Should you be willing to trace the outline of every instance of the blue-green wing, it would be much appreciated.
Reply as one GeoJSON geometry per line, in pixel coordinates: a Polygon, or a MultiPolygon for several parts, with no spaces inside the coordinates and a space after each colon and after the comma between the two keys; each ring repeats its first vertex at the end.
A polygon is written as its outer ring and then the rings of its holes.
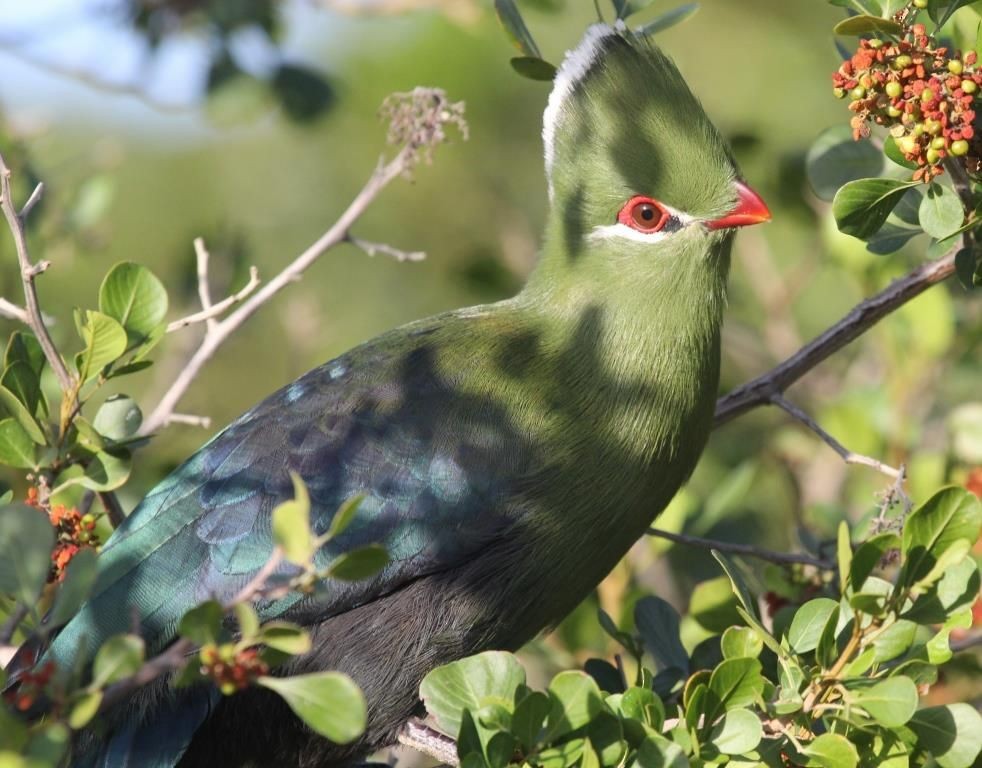
{"type": "Polygon", "coordinates": [[[150,652],[171,642],[182,614],[205,598],[230,599],[267,561],[272,550],[271,510],[293,494],[289,471],[299,473],[310,491],[314,530],[325,532],[341,502],[357,493],[366,495],[351,526],[318,554],[321,563],[368,543],[382,543],[392,560],[378,576],[363,582],[329,582],[313,601],[293,596],[262,609],[265,616],[296,615],[307,621],[321,620],[394,590],[418,576],[458,566],[511,525],[508,500],[529,468],[530,448],[501,407],[439,374],[435,346],[424,334],[406,351],[398,338],[384,337],[306,374],[243,415],[157,486],[110,539],[100,559],[100,573],[92,599],[58,636],[49,652],[59,661],[71,659],[82,636],[93,651],[108,636],[131,629],[133,612],[139,615],[150,652]]]}

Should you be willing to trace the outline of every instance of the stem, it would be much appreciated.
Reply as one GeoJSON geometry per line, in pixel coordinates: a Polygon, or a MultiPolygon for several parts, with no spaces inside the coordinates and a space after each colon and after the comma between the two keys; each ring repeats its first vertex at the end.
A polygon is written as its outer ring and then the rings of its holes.
{"type": "Polygon", "coordinates": [[[768,550],[749,545],[718,541],[694,536],[673,533],[651,527],[647,529],[647,534],[688,546],[712,549],[727,553],[748,556],[784,565],[793,564],[800,564],[809,565],[824,570],[833,570],[837,567],[832,563],[805,554],[785,553],[768,550]]]}

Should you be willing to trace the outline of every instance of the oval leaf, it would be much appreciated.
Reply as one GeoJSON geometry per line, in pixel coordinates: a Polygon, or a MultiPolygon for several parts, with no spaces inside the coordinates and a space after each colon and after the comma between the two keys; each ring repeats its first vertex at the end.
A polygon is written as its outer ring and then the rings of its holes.
{"type": "Polygon", "coordinates": [[[685,21],[698,11],[699,7],[698,3],[687,3],[664,13],[654,19],[637,30],[637,34],[647,37],[664,31],[685,21]]]}
{"type": "Polygon", "coordinates": [[[17,421],[11,418],[0,420],[0,464],[18,468],[34,468],[37,464],[35,444],[17,421]]]}
{"type": "Polygon", "coordinates": [[[557,70],[554,65],[539,58],[527,56],[510,58],[510,63],[513,69],[520,75],[531,80],[542,81],[552,81],[555,77],[557,70]]]}
{"type": "Polygon", "coordinates": [[[106,400],[97,412],[92,424],[99,434],[116,441],[124,440],[136,434],[142,422],[142,414],[140,409],[133,399],[125,395],[114,395],[106,400]]]}
{"type": "Polygon", "coordinates": [[[145,651],[144,641],[140,637],[130,634],[121,634],[109,638],[100,648],[95,658],[93,666],[92,685],[96,687],[101,687],[112,683],[135,674],[140,668],[144,661],[145,651]]]}
{"type": "Polygon", "coordinates": [[[795,653],[804,653],[814,650],[817,646],[829,618],[838,606],[837,602],[828,598],[817,598],[807,602],[796,611],[788,632],[788,641],[795,653]]]}
{"type": "Polygon", "coordinates": [[[936,183],[932,183],[928,188],[920,203],[918,217],[921,226],[926,233],[935,238],[941,240],[952,234],[961,227],[965,216],[959,197],[949,186],[936,183]]]}
{"type": "Polygon", "coordinates": [[[542,58],[539,50],[523,20],[514,0],[495,0],[494,5],[497,16],[513,44],[525,57],[542,58]]]}
{"type": "Polygon", "coordinates": [[[883,680],[868,688],[851,691],[854,702],[865,710],[872,718],[885,727],[894,728],[906,724],[917,710],[918,698],[917,687],[911,679],[903,676],[896,676],[883,680]]]}
{"type": "Polygon", "coordinates": [[[50,556],[54,542],[54,530],[44,512],[24,504],[12,504],[0,508],[0,592],[12,595],[23,605],[32,606],[40,593],[47,579],[51,563],[50,556]]]}
{"type": "Polygon", "coordinates": [[[848,182],[839,189],[833,200],[832,209],[839,230],[846,234],[862,239],[867,239],[882,227],[890,213],[907,190],[917,182],[905,182],[889,179],[871,178],[848,182]]]}
{"type": "Polygon", "coordinates": [[[162,283],[149,269],[136,263],[122,262],[113,267],[102,282],[99,294],[99,308],[102,313],[116,320],[125,330],[127,338],[127,348],[132,348],[144,342],[163,321],[168,309],[168,298],[166,290],[162,283]]]}
{"type": "Polygon", "coordinates": [[[322,672],[285,678],[259,677],[258,684],[276,692],[284,699],[294,713],[315,732],[339,744],[351,743],[364,732],[366,721],[366,704],[361,689],[347,676],[338,672],[322,672]]]}
{"type": "Polygon", "coordinates": [[[328,570],[328,576],[345,581],[360,581],[375,575],[385,567],[389,561],[387,550],[381,545],[374,544],[359,548],[342,554],[333,561],[328,570]]]}
{"type": "Polygon", "coordinates": [[[832,201],[840,187],[850,181],[879,176],[883,171],[884,164],[882,155],[870,141],[854,141],[851,129],[847,126],[837,126],[824,131],[809,149],[806,159],[806,171],[809,182],[816,195],[823,200],[832,201]]]}
{"type": "Polygon", "coordinates": [[[121,325],[110,316],[87,309],[84,313],[76,312],[77,330],[84,344],[84,350],[75,358],[80,380],[84,383],[98,375],[105,366],[119,358],[127,349],[127,334],[121,325]]]}
{"type": "Polygon", "coordinates": [[[887,19],[871,15],[856,15],[839,22],[833,29],[834,34],[848,36],[859,36],[883,34],[887,35],[898,36],[903,32],[903,26],[892,19],[887,19]]]}
{"type": "Polygon", "coordinates": [[[808,765],[826,768],[856,768],[859,758],[856,748],[849,740],[839,734],[826,733],[821,735],[804,747],[802,751],[809,758],[808,765]]]}
{"type": "Polygon", "coordinates": [[[970,705],[963,702],[944,706],[929,707],[918,711],[911,719],[908,726],[917,735],[918,746],[931,754],[941,768],[969,768],[974,765],[982,747],[982,716],[970,705]]]}

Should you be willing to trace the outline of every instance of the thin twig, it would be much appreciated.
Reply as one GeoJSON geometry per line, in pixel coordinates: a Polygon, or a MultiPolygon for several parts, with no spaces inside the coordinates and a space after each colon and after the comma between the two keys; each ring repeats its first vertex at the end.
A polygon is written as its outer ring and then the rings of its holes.
{"type": "Polygon", "coordinates": [[[982,646],[982,632],[976,632],[965,637],[950,642],[949,646],[952,653],[957,653],[976,648],[982,646]]]}
{"type": "Polygon", "coordinates": [[[18,321],[30,325],[30,320],[29,315],[25,309],[1,297],[0,298],[0,317],[18,321]]]}
{"type": "Polygon", "coordinates": [[[459,766],[456,743],[454,739],[435,730],[415,719],[407,722],[400,731],[398,737],[399,742],[435,759],[442,764],[453,766],[459,766]]]}
{"type": "Polygon", "coordinates": [[[28,606],[18,603],[8,617],[0,627],[0,646],[4,646],[9,645],[12,638],[17,629],[28,615],[31,609],[28,606]]]}
{"type": "Polygon", "coordinates": [[[666,539],[675,543],[707,549],[713,549],[723,552],[751,557],[783,565],[794,564],[800,564],[809,565],[824,570],[835,570],[836,566],[831,562],[803,554],[778,552],[760,548],[750,545],[725,542],[682,534],[673,533],[652,527],[647,528],[648,535],[666,539]]]}
{"type": "MultiPolygon", "coordinates": [[[[68,371],[49,334],[40,310],[34,279],[47,266],[47,262],[42,262],[36,265],[31,263],[27,246],[22,215],[18,213],[13,202],[10,184],[11,172],[0,154],[0,204],[14,240],[25,296],[27,319],[28,324],[36,336],[48,362],[57,377],[63,392],[68,396],[74,389],[75,381],[68,371]]],[[[41,195],[42,186],[38,185],[23,209],[28,213],[41,195]]]]}
{"type": "Polygon", "coordinates": [[[425,252],[419,251],[405,251],[383,243],[377,243],[368,241],[349,235],[346,239],[346,241],[359,248],[369,256],[372,257],[380,253],[391,257],[400,262],[408,261],[413,262],[423,261],[426,257],[425,252]]]}
{"type": "Polygon", "coordinates": [[[327,251],[349,238],[351,227],[386,186],[408,170],[418,151],[417,147],[407,145],[388,163],[379,165],[365,185],[334,225],[278,274],[253,293],[234,311],[208,329],[201,343],[160,401],[143,423],[139,434],[145,435],[156,431],[168,422],[178,403],[202,368],[212,357],[224,341],[260,308],[285,286],[298,279],[309,266],[327,251]]]}
{"type": "Polygon", "coordinates": [[[171,413],[167,421],[167,425],[172,424],[182,424],[206,428],[210,427],[211,423],[210,417],[204,416],[200,416],[189,414],[171,413]]]}
{"type": "MultiPolygon", "coordinates": [[[[216,304],[210,305],[201,311],[169,323],[166,330],[170,333],[184,328],[195,323],[206,322],[209,328],[213,328],[216,324],[215,318],[221,315],[231,307],[239,303],[255,290],[260,283],[257,269],[253,265],[250,269],[250,278],[246,285],[236,293],[229,296],[216,304]]],[[[202,297],[204,307],[204,299],[208,297],[206,292],[202,297]]],[[[207,285],[207,277],[204,282],[199,284],[207,285]]]]}
{"type": "Polygon", "coordinates": [[[126,516],[118,499],[113,491],[102,491],[97,494],[114,529],[118,528],[125,520],[126,516]]]}
{"type": "Polygon", "coordinates": [[[796,420],[804,425],[816,434],[840,456],[847,464],[851,464],[867,466],[895,480],[903,477],[903,472],[873,458],[853,452],[844,446],[830,434],[821,427],[811,416],[797,406],[787,400],[783,395],[775,393],[771,398],[771,402],[781,408],[796,420]]]}
{"type": "Polygon", "coordinates": [[[914,298],[933,285],[944,280],[954,273],[954,261],[956,248],[941,258],[919,266],[904,277],[893,282],[884,290],[860,302],[843,318],[777,366],[749,382],[738,387],[719,399],[716,405],[715,426],[718,427],[759,406],[771,403],[774,396],[779,395],[799,379],[833,354],[863,334],[880,320],[914,298]]]}

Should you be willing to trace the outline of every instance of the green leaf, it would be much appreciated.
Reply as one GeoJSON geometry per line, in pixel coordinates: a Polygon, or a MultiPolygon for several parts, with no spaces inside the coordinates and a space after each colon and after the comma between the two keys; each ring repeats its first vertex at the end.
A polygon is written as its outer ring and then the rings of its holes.
{"type": "Polygon", "coordinates": [[[737,602],[729,580],[726,576],[722,576],[698,583],[693,590],[690,601],[689,614],[705,629],[714,633],[720,633],[730,626],[740,623],[740,616],[736,609],[737,602]]]}
{"type": "Polygon", "coordinates": [[[0,593],[12,595],[21,604],[29,607],[34,605],[47,579],[51,563],[50,556],[54,542],[54,531],[44,512],[24,504],[12,504],[0,508],[0,593]]]}
{"type": "Polygon", "coordinates": [[[259,642],[260,632],[260,621],[257,613],[254,607],[248,603],[236,603],[233,608],[241,639],[245,641],[255,642],[259,642]]]}
{"type": "Polygon", "coordinates": [[[291,655],[300,655],[308,652],[311,647],[311,640],[308,632],[296,625],[286,622],[273,621],[263,625],[259,634],[259,640],[269,647],[291,655]]]}
{"type": "Polygon", "coordinates": [[[643,10],[651,5],[654,0],[613,0],[613,3],[617,19],[625,19],[643,10]]]}
{"type": "Polygon", "coordinates": [[[959,281],[966,290],[974,290],[975,286],[975,282],[974,278],[976,267],[976,258],[974,250],[969,248],[962,248],[955,254],[955,270],[959,281]]]}
{"type": "Polygon", "coordinates": [[[209,600],[198,605],[185,613],[178,624],[178,633],[197,645],[204,645],[210,643],[217,643],[220,635],[225,612],[221,604],[215,600],[209,600]]]}
{"type": "Polygon", "coordinates": [[[523,20],[514,0],[495,0],[494,7],[498,18],[516,49],[520,51],[526,57],[542,58],[538,48],[523,20]]]}
{"type": "Polygon", "coordinates": [[[757,658],[763,650],[763,643],[755,631],[751,628],[734,626],[726,629],[721,637],[721,650],[725,659],[742,658],[757,658]]]}
{"type": "Polygon", "coordinates": [[[744,611],[751,616],[755,621],[759,620],[758,606],[745,580],[738,567],[730,557],[715,550],[711,550],[712,555],[717,561],[729,579],[733,593],[737,598],[742,608],[741,617],[744,611]]]}
{"type": "Polygon", "coordinates": [[[549,684],[548,693],[552,702],[552,708],[547,720],[545,741],[553,741],[586,725],[604,710],[604,702],[600,689],[591,677],[580,671],[570,670],[558,673],[549,684]]]}
{"type": "Polygon", "coordinates": [[[868,15],[855,15],[841,21],[834,27],[833,32],[838,35],[848,36],[887,35],[899,37],[903,30],[901,24],[891,19],[885,19],[878,16],[868,15]]]}
{"type": "Polygon", "coordinates": [[[873,662],[880,663],[890,661],[901,656],[909,650],[915,641],[917,624],[904,618],[896,622],[876,636],[872,645],[874,652],[873,662]]]}
{"type": "Polygon", "coordinates": [[[118,394],[110,397],[104,402],[97,412],[92,425],[100,434],[114,441],[124,440],[136,434],[142,422],[142,414],[140,409],[133,399],[126,395],[118,394]]]}
{"type": "Polygon", "coordinates": [[[448,735],[454,736],[459,732],[463,710],[477,711],[487,704],[497,703],[507,707],[514,701],[515,693],[519,686],[525,684],[525,672],[518,660],[509,652],[489,651],[436,668],[426,675],[420,686],[420,696],[429,712],[436,720],[441,730],[448,735]]]}
{"type": "Polygon", "coordinates": [[[92,678],[92,687],[103,687],[135,674],[143,664],[145,653],[145,647],[143,639],[135,635],[129,634],[120,634],[109,638],[99,649],[94,660],[92,678]]]}
{"type": "Polygon", "coordinates": [[[882,175],[884,168],[883,156],[870,141],[854,141],[851,130],[848,126],[842,125],[825,130],[811,146],[806,157],[806,171],[808,180],[813,191],[820,199],[831,202],[839,188],[848,182],[882,175]]]}
{"type": "Polygon", "coordinates": [[[79,730],[86,726],[96,715],[102,702],[102,690],[92,690],[90,691],[82,691],[72,703],[67,722],[72,729],[79,730]]]}
{"type": "Polygon", "coordinates": [[[683,748],[679,744],[660,735],[649,735],[642,743],[637,752],[637,759],[631,764],[631,768],[689,768],[690,763],[683,748]]]}
{"type": "Polygon", "coordinates": [[[33,468],[37,466],[35,444],[17,421],[11,418],[0,420],[0,463],[17,468],[33,468]]]}
{"type": "Polygon", "coordinates": [[[634,686],[628,689],[622,696],[620,700],[620,711],[623,716],[632,718],[648,726],[656,731],[661,731],[665,718],[665,709],[661,700],[651,689],[634,686]]]}
{"type": "Polygon", "coordinates": [[[343,744],[352,742],[364,732],[367,716],[365,699],[360,689],[348,676],[338,672],[322,672],[283,678],[265,676],[258,679],[258,684],[278,693],[300,719],[314,731],[336,743],[343,744]]]}
{"type": "Polygon", "coordinates": [[[158,278],[147,267],[131,262],[122,262],[113,267],[102,282],[99,294],[99,309],[103,314],[116,320],[125,331],[127,339],[125,349],[132,349],[146,341],[163,321],[168,310],[168,298],[166,290],[158,278]]]}
{"type": "Polygon", "coordinates": [[[903,676],[894,676],[881,681],[869,687],[850,691],[851,697],[855,704],[861,707],[875,720],[881,725],[888,728],[896,728],[908,722],[917,709],[918,699],[917,687],[911,679],[903,676]]]}
{"type": "MultiPolygon", "coordinates": [[[[538,755],[537,764],[540,768],[570,768],[580,762],[586,745],[586,740],[582,738],[577,738],[565,742],[555,747],[542,750],[538,755]]],[[[466,761],[461,763],[461,768],[472,768],[466,761]]]]}
{"type": "Polygon", "coordinates": [[[73,485],[79,485],[92,491],[109,491],[119,487],[125,483],[130,474],[132,462],[129,452],[118,447],[108,451],[101,451],[91,458],[85,467],[83,473],[68,476],[54,489],[53,493],[59,492],[73,485]]]}
{"type": "Polygon", "coordinates": [[[855,746],[846,738],[838,734],[824,733],[804,747],[802,751],[808,758],[808,766],[820,766],[824,768],[855,768],[859,761],[859,756],[855,746]]]}
{"type": "Polygon", "coordinates": [[[648,23],[639,28],[636,33],[643,37],[649,37],[664,31],[685,21],[697,12],[699,8],[699,4],[694,2],[679,6],[660,15],[648,23]]]}
{"type": "Polygon", "coordinates": [[[46,362],[43,350],[34,335],[25,331],[14,331],[10,337],[4,355],[4,369],[18,362],[26,363],[39,381],[46,362]]]}
{"type": "Polygon", "coordinates": [[[76,552],[67,565],[64,578],[55,597],[53,606],[46,622],[52,627],[59,627],[72,618],[89,596],[95,583],[98,557],[96,550],[90,547],[83,547],[76,552]]]}
{"type": "Polygon", "coordinates": [[[911,585],[927,575],[944,552],[958,541],[968,541],[970,545],[976,541],[982,528],[982,504],[977,497],[962,488],[950,487],[939,491],[908,516],[904,526],[902,543],[905,560],[900,579],[901,583],[911,585]]]}
{"type": "Polygon", "coordinates": [[[859,545],[853,554],[852,561],[849,571],[848,583],[853,591],[860,591],[868,578],[881,561],[886,553],[892,550],[901,548],[901,539],[897,534],[890,532],[885,532],[873,536],[859,545]]]}
{"type": "Polygon", "coordinates": [[[44,445],[47,441],[43,432],[32,414],[16,395],[4,386],[0,386],[0,404],[18,424],[33,442],[39,445],[44,445]]]}
{"type": "Polygon", "coordinates": [[[511,720],[511,732],[518,740],[524,751],[531,751],[537,742],[544,723],[551,710],[551,701],[546,694],[536,691],[528,691],[524,697],[519,699],[515,705],[511,720]]]}
{"type": "Polygon", "coordinates": [[[763,737],[763,731],[761,722],[758,716],[748,709],[734,709],[727,712],[724,716],[713,728],[707,740],[723,754],[734,755],[744,755],[756,749],[763,737]]]}
{"type": "Polygon", "coordinates": [[[551,82],[555,77],[557,69],[554,65],[540,58],[528,56],[516,57],[510,59],[510,64],[515,71],[521,76],[531,80],[551,82]]]}
{"type": "Polygon", "coordinates": [[[314,542],[310,526],[310,507],[309,494],[303,481],[298,474],[290,472],[294,488],[294,499],[279,504],[272,512],[272,531],[275,544],[281,548],[287,561],[297,564],[303,564],[309,562],[314,553],[314,542]]]}
{"type": "Polygon", "coordinates": [[[787,639],[792,649],[797,653],[805,653],[815,649],[829,618],[838,607],[838,602],[828,598],[817,598],[807,602],[798,609],[795,614],[789,629],[787,639]]]}
{"type": "Polygon", "coordinates": [[[28,362],[17,360],[6,366],[0,379],[0,385],[10,391],[32,416],[36,414],[43,398],[38,375],[33,371],[28,362]]]}
{"type": "Polygon", "coordinates": [[[372,577],[388,565],[389,561],[388,552],[384,546],[377,544],[372,544],[342,554],[332,561],[328,570],[328,575],[333,578],[345,581],[359,581],[372,577]]]}
{"type": "Polygon", "coordinates": [[[970,768],[975,762],[982,747],[982,716],[970,705],[963,702],[949,705],[925,708],[915,713],[908,726],[918,737],[918,747],[930,753],[941,768],[970,768]]]}
{"type": "Polygon", "coordinates": [[[935,238],[941,240],[949,236],[961,227],[964,220],[964,212],[959,197],[949,186],[936,183],[932,183],[922,199],[919,210],[919,221],[921,226],[926,233],[935,238]]]}
{"type": "Polygon", "coordinates": [[[338,508],[333,517],[329,528],[326,535],[327,540],[333,539],[341,535],[348,527],[355,517],[360,507],[366,496],[363,492],[351,496],[344,501],[338,508]]]}
{"type": "Polygon", "coordinates": [[[973,558],[964,556],[946,568],[943,576],[915,600],[912,606],[904,613],[904,617],[922,624],[941,623],[946,621],[953,612],[966,605],[973,603],[978,596],[982,576],[973,558]]]}
{"type": "Polygon", "coordinates": [[[76,323],[78,332],[85,346],[84,350],[75,358],[80,381],[84,383],[98,375],[105,366],[119,358],[127,349],[127,336],[125,330],[115,319],[99,312],[85,310],[84,314],[76,310],[76,323]]]}
{"type": "Polygon", "coordinates": [[[764,680],[761,673],[762,669],[760,661],[754,658],[734,658],[724,660],[712,672],[708,686],[709,690],[714,693],[719,704],[727,711],[748,706],[761,697],[764,689],[764,680]]]}
{"type": "Polygon", "coordinates": [[[840,232],[862,239],[867,239],[882,227],[889,215],[906,191],[919,182],[904,182],[882,178],[870,178],[848,182],[839,189],[833,200],[832,211],[840,232]]]}
{"type": "Polygon", "coordinates": [[[973,616],[971,607],[966,607],[953,613],[945,622],[939,630],[925,645],[925,650],[929,662],[939,666],[950,660],[953,655],[949,643],[949,635],[955,629],[968,630],[973,624],[973,616]]]}
{"type": "Polygon", "coordinates": [[[660,670],[677,669],[684,675],[688,675],[689,665],[689,657],[680,640],[680,626],[679,615],[672,606],[665,601],[654,596],[646,596],[636,603],[634,612],[635,622],[646,650],[655,658],[660,670]]]}

